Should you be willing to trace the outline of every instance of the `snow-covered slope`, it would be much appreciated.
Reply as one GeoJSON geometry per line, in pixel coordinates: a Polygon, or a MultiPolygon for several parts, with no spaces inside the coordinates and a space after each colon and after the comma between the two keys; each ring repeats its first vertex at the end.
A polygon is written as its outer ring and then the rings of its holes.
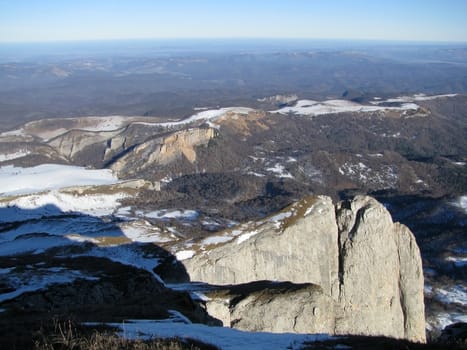
{"type": "Polygon", "coordinates": [[[106,169],[98,170],[93,170],[80,167],[55,164],[44,164],[30,168],[23,168],[11,166],[0,167],[0,195],[13,195],[40,192],[74,186],[96,185],[113,184],[118,182],[118,179],[112,174],[111,170],[106,169]]]}
{"type": "Polygon", "coordinates": [[[253,109],[245,107],[224,107],[226,108],[215,109],[202,111],[197,113],[193,115],[188,118],[178,121],[161,123],[157,125],[168,127],[179,126],[192,123],[198,121],[203,121],[210,122],[228,113],[243,114],[247,114],[251,111],[253,111],[253,109]]]}

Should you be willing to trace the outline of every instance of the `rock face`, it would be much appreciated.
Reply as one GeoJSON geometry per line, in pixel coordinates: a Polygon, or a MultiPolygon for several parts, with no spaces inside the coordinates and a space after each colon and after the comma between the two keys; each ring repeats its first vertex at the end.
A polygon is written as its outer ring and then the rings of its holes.
{"type": "Polygon", "coordinates": [[[334,302],[331,297],[324,293],[321,287],[311,284],[293,284],[289,282],[276,282],[260,281],[231,287],[224,290],[217,290],[206,295],[211,299],[207,304],[208,313],[217,317],[224,325],[244,330],[255,331],[267,330],[273,332],[323,333],[334,328],[335,320],[327,315],[334,313],[334,302]]]}
{"type": "Polygon", "coordinates": [[[312,283],[320,285],[326,293],[331,294],[331,289],[337,286],[338,263],[337,254],[328,254],[336,250],[337,244],[337,226],[335,220],[334,208],[330,198],[324,197],[317,200],[313,199],[305,200],[296,206],[297,215],[282,223],[283,230],[271,223],[250,229],[251,234],[260,231],[253,237],[234,246],[226,245],[210,251],[208,255],[196,257],[187,263],[187,268],[192,280],[197,280],[213,284],[238,284],[261,280],[267,280],[290,281],[296,283],[312,283]],[[295,220],[310,206],[315,209],[306,214],[307,220],[295,220]]]}
{"type": "Polygon", "coordinates": [[[358,197],[351,202],[344,202],[337,205],[336,212],[339,231],[340,286],[337,299],[342,308],[342,312],[336,325],[336,333],[346,333],[349,329],[358,334],[380,334],[418,341],[425,341],[425,327],[423,293],[423,274],[420,254],[414,238],[408,228],[400,224],[392,222],[390,215],[382,205],[368,197],[358,197]]]}
{"type": "Polygon", "coordinates": [[[49,141],[49,145],[55,148],[57,152],[68,159],[72,160],[76,155],[84,150],[88,147],[96,144],[105,142],[108,139],[116,135],[118,131],[106,132],[97,132],[77,130],[72,130],[49,141]]]}
{"type": "Polygon", "coordinates": [[[356,197],[353,201],[342,202],[334,206],[330,198],[321,196],[302,200],[276,216],[252,226],[244,237],[219,246],[184,262],[191,279],[218,285],[246,283],[261,280],[286,281],[294,283],[312,283],[320,288],[294,290],[292,298],[290,293],[258,298],[258,293],[240,298],[227,299],[227,310],[213,304],[207,308],[215,309],[222,313],[219,318],[224,320],[224,324],[248,330],[314,332],[324,332],[332,334],[349,334],[380,335],[425,342],[425,326],[423,292],[423,274],[419,249],[410,230],[401,224],[393,223],[390,214],[380,203],[369,197],[356,197]],[[317,322],[318,309],[324,311],[317,322]]]}
{"type": "MultiPolygon", "coordinates": [[[[216,131],[212,128],[192,128],[175,132],[164,137],[159,137],[149,140],[138,145],[113,162],[111,166],[112,170],[127,175],[135,174],[154,164],[159,165],[165,165],[179,158],[184,157],[191,163],[195,163],[196,155],[195,147],[205,145],[207,145],[210,140],[216,136],[216,131]]],[[[120,143],[115,146],[110,147],[119,147],[120,143]]]]}

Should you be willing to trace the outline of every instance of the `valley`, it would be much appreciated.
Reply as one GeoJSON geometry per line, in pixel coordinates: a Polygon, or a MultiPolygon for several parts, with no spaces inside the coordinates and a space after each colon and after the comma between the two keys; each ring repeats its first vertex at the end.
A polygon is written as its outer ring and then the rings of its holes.
{"type": "MultiPolygon", "coordinates": [[[[420,341],[437,338],[444,327],[455,322],[467,322],[466,244],[467,130],[467,97],[462,94],[418,94],[401,96],[390,95],[368,96],[358,101],[339,98],[317,100],[273,97],[240,106],[194,109],[184,117],[116,116],[73,117],[33,120],[0,133],[0,321],[3,337],[25,323],[32,326],[39,320],[71,317],[79,323],[106,324],[137,334],[167,334],[188,326],[202,334],[200,340],[214,341],[209,329],[195,323],[274,333],[327,333],[333,341],[346,334],[381,335],[420,341]],[[365,252],[380,252],[394,263],[386,263],[375,255],[370,276],[387,276],[381,280],[370,278],[367,286],[381,286],[387,278],[391,293],[380,295],[375,287],[375,303],[358,286],[367,276],[344,266],[366,266],[351,236],[358,232],[381,234],[365,252]],[[377,328],[387,310],[373,311],[384,298],[395,317],[393,328],[377,328]],[[271,320],[278,316],[266,312],[262,303],[266,297],[268,310],[292,310],[277,327],[271,320]],[[348,308],[359,303],[370,309],[367,316],[352,316],[348,308]],[[316,305],[302,315],[289,300],[316,305]],[[402,223],[415,235],[406,234],[392,221],[402,223]],[[167,319],[175,324],[168,332],[167,319]],[[286,230],[303,225],[292,234],[286,230]],[[410,263],[400,263],[403,254],[410,263]],[[417,262],[419,244],[422,261],[417,262]],[[256,313],[264,316],[261,324],[256,313]],[[407,316],[411,307],[415,316],[407,316]]],[[[292,342],[325,341],[324,336],[283,335],[284,348],[292,342]]],[[[234,330],[221,330],[232,337],[243,338],[234,330]]]]}

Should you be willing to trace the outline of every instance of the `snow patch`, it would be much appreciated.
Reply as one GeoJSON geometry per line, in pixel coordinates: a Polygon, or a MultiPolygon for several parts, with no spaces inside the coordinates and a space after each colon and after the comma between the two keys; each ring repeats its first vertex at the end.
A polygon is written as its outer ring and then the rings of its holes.
{"type": "Polygon", "coordinates": [[[284,178],[293,178],[293,176],[287,171],[286,171],[284,166],[278,163],[274,165],[276,166],[266,168],[265,170],[273,173],[277,176],[275,177],[284,178]]]}
{"type": "Polygon", "coordinates": [[[435,294],[436,298],[444,303],[450,304],[451,303],[455,303],[463,305],[467,305],[467,288],[462,285],[457,285],[448,289],[438,288],[435,290],[435,294]]]}
{"type": "Polygon", "coordinates": [[[467,214],[467,195],[466,195],[459,197],[456,201],[452,203],[455,206],[461,209],[467,214]]]}
{"type": "Polygon", "coordinates": [[[258,177],[266,177],[264,176],[266,175],[262,174],[252,171],[250,171],[246,174],[251,175],[258,177]]]}
{"type": "Polygon", "coordinates": [[[164,283],[157,274],[154,273],[153,269],[159,264],[159,260],[155,257],[144,253],[143,249],[140,249],[140,245],[132,244],[125,244],[121,245],[102,247],[93,247],[90,251],[80,254],[73,255],[72,257],[87,256],[92,256],[104,258],[126,265],[133,266],[140,269],[143,269],[151,273],[159,282],[164,283]]]}
{"type": "Polygon", "coordinates": [[[289,217],[292,216],[292,212],[283,212],[278,214],[277,214],[269,218],[268,220],[272,222],[280,222],[289,217]]]}
{"type": "Polygon", "coordinates": [[[161,232],[158,228],[151,225],[147,222],[135,221],[130,222],[119,225],[119,227],[122,233],[133,242],[146,243],[162,243],[171,241],[170,237],[164,237],[161,232]]]}
{"type": "Polygon", "coordinates": [[[167,184],[173,181],[172,177],[168,175],[167,175],[159,181],[162,183],[166,183],[167,184]]]}
{"type": "Polygon", "coordinates": [[[94,122],[92,124],[78,127],[77,129],[87,131],[97,132],[106,131],[112,131],[120,129],[124,124],[126,118],[121,116],[108,116],[104,117],[87,117],[83,120],[94,122]]]}
{"type": "Polygon", "coordinates": [[[189,124],[196,121],[211,121],[216,119],[226,114],[226,113],[247,114],[254,110],[246,107],[226,107],[224,108],[202,111],[193,115],[188,118],[178,121],[172,122],[159,123],[158,126],[169,127],[180,126],[184,125],[189,124]]]}
{"type": "Polygon", "coordinates": [[[109,326],[121,328],[121,335],[127,338],[136,339],[143,337],[150,338],[169,338],[173,337],[197,339],[203,342],[214,345],[224,350],[242,350],[246,349],[255,350],[285,349],[296,350],[303,347],[304,342],[313,342],[337,339],[325,334],[308,335],[304,334],[280,333],[252,332],[242,331],[225,327],[216,327],[199,324],[188,324],[180,322],[170,322],[154,320],[127,320],[124,324],[112,323],[108,324],[109,326]]]}
{"type": "Polygon", "coordinates": [[[225,243],[230,241],[234,238],[227,236],[212,236],[204,239],[201,243],[203,245],[208,245],[225,243]]]}
{"type": "Polygon", "coordinates": [[[455,266],[459,267],[463,267],[467,266],[467,257],[455,257],[452,256],[448,257],[444,260],[452,262],[455,266]]]}
{"type": "Polygon", "coordinates": [[[20,221],[54,215],[59,215],[65,212],[77,212],[98,217],[112,214],[120,204],[119,201],[128,195],[124,193],[87,195],[76,196],[68,193],[64,193],[57,191],[45,192],[47,193],[29,195],[16,198],[6,202],[0,202],[0,208],[2,208],[2,215],[0,218],[0,222],[11,222],[20,221]]]}
{"type": "Polygon", "coordinates": [[[438,314],[436,317],[436,324],[437,322],[436,328],[440,329],[441,330],[450,325],[459,322],[467,322],[467,316],[456,313],[450,313],[452,314],[444,313],[445,312],[438,314]]]}
{"type": "Polygon", "coordinates": [[[4,154],[0,154],[0,162],[8,161],[26,156],[30,154],[30,152],[26,150],[22,150],[12,153],[4,154]]]}
{"type": "Polygon", "coordinates": [[[401,96],[384,100],[379,100],[381,101],[376,102],[376,104],[387,103],[410,103],[418,101],[425,101],[448,97],[454,97],[458,95],[456,94],[449,94],[435,95],[429,96],[422,93],[420,94],[416,94],[412,96],[401,96]]]}
{"type": "Polygon", "coordinates": [[[256,230],[240,235],[237,239],[237,244],[240,244],[248,240],[252,237],[258,234],[258,230],[256,230]]]}
{"type": "Polygon", "coordinates": [[[393,188],[397,183],[398,179],[397,170],[394,166],[386,165],[381,166],[381,168],[377,170],[371,168],[361,162],[356,163],[358,164],[347,162],[338,168],[339,174],[350,177],[352,180],[367,184],[377,185],[380,188],[393,188]]]}
{"type": "Polygon", "coordinates": [[[11,292],[0,294],[0,302],[12,299],[24,293],[43,289],[52,284],[59,284],[70,283],[77,279],[96,280],[99,278],[86,275],[80,271],[72,270],[68,270],[61,268],[39,268],[35,267],[21,272],[16,272],[11,276],[2,276],[3,282],[5,282],[10,286],[15,288],[15,290],[11,292]]]}
{"type": "Polygon", "coordinates": [[[192,258],[195,254],[196,252],[193,250],[183,250],[181,251],[177,251],[175,255],[177,260],[180,261],[192,258]]]}
{"type": "Polygon", "coordinates": [[[150,212],[143,214],[146,217],[156,219],[166,220],[170,219],[185,220],[194,220],[198,218],[199,217],[199,213],[197,211],[193,210],[167,210],[163,209],[165,210],[159,210],[150,212]]]}

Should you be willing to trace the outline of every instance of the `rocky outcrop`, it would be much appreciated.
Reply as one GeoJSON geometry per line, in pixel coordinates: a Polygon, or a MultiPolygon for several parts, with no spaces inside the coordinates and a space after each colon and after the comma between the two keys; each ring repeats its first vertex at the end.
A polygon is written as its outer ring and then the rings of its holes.
{"type": "Polygon", "coordinates": [[[224,314],[217,318],[231,321],[226,324],[251,330],[317,332],[315,312],[298,312],[297,302],[305,308],[310,303],[318,310],[326,310],[318,324],[323,325],[318,331],[334,334],[348,334],[381,335],[423,342],[425,338],[423,291],[423,277],[420,253],[414,238],[408,228],[392,221],[390,214],[380,203],[369,197],[356,197],[353,201],[342,202],[334,206],[330,198],[321,196],[302,200],[276,216],[251,225],[247,232],[231,242],[217,246],[184,262],[191,279],[220,285],[246,283],[260,280],[289,281],[295,283],[311,283],[320,287],[312,292],[302,290],[299,296],[288,298],[280,294],[269,298],[267,303],[258,302],[256,295],[247,296],[234,305],[229,301],[228,313],[217,304],[217,310],[224,314]],[[297,314],[307,319],[301,319],[303,326],[297,327],[297,314]],[[278,315],[282,315],[281,326],[277,326],[278,315]]]}
{"type": "Polygon", "coordinates": [[[58,153],[70,160],[74,159],[76,155],[92,145],[103,143],[107,140],[116,135],[118,131],[103,132],[98,132],[78,130],[71,130],[49,141],[48,144],[54,148],[58,153]]]}
{"type": "Polygon", "coordinates": [[[323,333],[334,327],[335,320],[328,315],[334,313],[334,302],[331,297],[324,293],[321,287],[311,284],[293,284],[289,282],[276,282],[260,281],[216,290],[206,294],[209,299],[206,304],[208,313],[221,321],[224,325],[244,330],[255,331],[285,332],[310,333],[323,333]]]}
{"type": "Polygon", "coordinates": [[[337,248],[337,228],[335,220],[334,208],[330,198],[321,197],[316,199],[312,198],[304,200],[295,206],[292,210],[296,211],[295,215],[282,222],[279,228],[277,222],[271,222],[251,227],[248,231],[254,235],[249,239],[232,246],[228,244],[209,251],[209,255],[201,255],[185,263],[192,279],[214,284],[239,284],[262,280],[290,281],[296,283],[312,283],[319,284],[327,294],[331,294],[331,289],[337,287],[338,260],[336,254],[329,254],[337,248]],[[306,213],[307,208],[315,209],[306,213]],[[306,220],[299,219],[306,216],[306,220]]]}
{"type": "MultiPolygon", "coordinates": [[[[138,145],[133,148],[112,163],[111,168],[118,173],[128,175],[135,174],[153,165],[166,165],[175,160],[184,157],[191,163],[196,162],[196,154],[195,147],[205,145],[216,136],[216,131],[212,128],[192,128],[175,132],[164,137],[160,137],[149,140],[138,145]]],[[[115,147],[120,147],[118,143],[115,147]]]]}
{"type": "Polygon", "coordinates": [[[425,340],[425,327],[423,293],[423,274],[420,253],[414,238],[408,228],[398,223],[394,224],[388,211],[374,199],[367,197],[358,197],[351,201],[339,203],[336,209],[337,221],[339,229],[339,249],[340,269],[339,294],[335,297],[342,307],[336,327],[336,333],[346,333],[351,329],[353,334],[379,334],[419,341],[425,340]]]}

